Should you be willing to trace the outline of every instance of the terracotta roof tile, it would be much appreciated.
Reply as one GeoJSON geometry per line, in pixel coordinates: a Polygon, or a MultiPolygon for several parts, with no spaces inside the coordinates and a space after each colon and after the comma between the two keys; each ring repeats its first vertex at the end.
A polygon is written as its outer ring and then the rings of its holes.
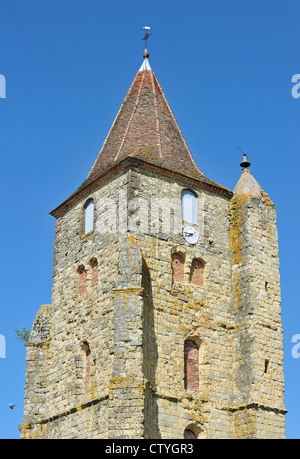
{"type": "Polygon", "coordinates": [[[138,71],[128,92],[124,99],[117,115],[104,143],[87,178],[86,183],[112,166],[121,159],[136,154],[140,157],[144,154],[144,160],[155,159],[155,163],[174,171],[191,174],[195,178],[202,178],[203,174],[196,165],[159,83],[152,69],[138,71]]]}

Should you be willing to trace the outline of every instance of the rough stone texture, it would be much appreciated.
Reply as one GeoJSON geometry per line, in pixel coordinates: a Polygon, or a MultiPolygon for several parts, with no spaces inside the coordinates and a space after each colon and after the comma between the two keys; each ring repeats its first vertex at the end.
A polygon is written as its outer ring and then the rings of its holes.
{"type": "Polygon", "coordinates": [[[193,431],[198,438],[284,438],[284,430],[282,329],[280,315],[280,294],[276,218],[274,207],[265,193],[254,197],[250,193],[234,194],[231,200],[200,189],[193,189],[203,204],[204,233],[195,246],[190,245],[182,238],[181,229],[185,222],[171,219],[169,235],[159,231],[163,218],[160,212],[157,234],[151,231],[151,225],[142,225],[144,231],[129,232],[127,227],[136,228],[146,215],[151,215],[151,197],[163,198],[180,197],[183,185],[134,168],[105,184],[92,194],[95,204],[95,229],[86,236],[82,235],[84,199],[57,220],[54,253],[52,305],[41,308],[35,320],[27,350],[26,396],[21,438],[184,438],[185,429],[193,431]],[[184,342],[193,340],[199,348],[199,388],[196,392],[185,389],[184,342]],[[96,207],[104,197],[117,203],[116,232],[110,231],[109,219],[103,207],[96,207]],[[203,285],[191,284],[191,272],[195,260],[204,260],[203,285]],[[178,252],[184,259],[183,279],[174,278],[172,259],[178,252]],[[86,290],[80,293],[79,266],[86,269],[86,290]],[[149,211],[129,202],[136,197],[143,198],[149,205],[149,211]],[[99,231],[102,220],[108,221],[108,234],[99,231]],[[98,268],[96,284],[93,268],[96,259],[98,268]],[[179,231],[172,230],[179,223],[179,231]],[[265,374],[266,359],[269,363],[265,374]]]}

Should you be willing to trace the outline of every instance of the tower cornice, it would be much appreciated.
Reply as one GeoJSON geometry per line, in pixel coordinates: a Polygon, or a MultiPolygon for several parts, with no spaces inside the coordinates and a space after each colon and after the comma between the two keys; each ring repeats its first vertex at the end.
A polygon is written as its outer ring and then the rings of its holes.
{"type": "Polygon", "coordinates": [[[209,191],[213,194],[221,196],[227,199],[231,199],[233,192],[227,188],[205,177],[197,178],[165,168],[155,164],[136,157],[132,157],[128,156],[120,161],[92,180],[80,187],[70,196],[58,206],[49,213],[54,217],[58,218],[79,202],[101,186],[113,177],[126,171],[133,168],[137,168],[141,171],[146,171],[158,176],[167,178],[175,182],[182,183],[183,186],[190,186],[197,189],[209,191]]]}

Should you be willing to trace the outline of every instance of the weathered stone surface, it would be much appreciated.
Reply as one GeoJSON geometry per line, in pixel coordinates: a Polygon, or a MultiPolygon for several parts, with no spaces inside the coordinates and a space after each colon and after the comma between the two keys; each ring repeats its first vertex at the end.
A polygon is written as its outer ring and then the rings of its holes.
{"type": "MultiPolygon", "coordinates": [[[[95,203],[95,218],[94,231],[82,237],[83,201],[57,219],[54,255],[52,305],[41,309],[34,323],[27,354],[26,397],[21,436],[26,438],[182,438],[188,425],[202,438],[284,438],[284,424],[282,352],[282,334],[280,314],[280,288],[275,208],[264,193],[260,197],[234,194],[233,200],[195,189],[203,204],[204,233],[196,245],[190,245],[182,238],[181,229],[184,223],[180,221],[179,231],[173,231],[171,222],[169,235],[149,231],[132,233],[124,229],[124,222],[129,223],[132,207],[127,203],[138,194],[147,204],[151,215],[151,197],[166,198],[179,197],[184,186],[141,171],[130,170],[98,189],[92,196],[95,203]],[[199,388],[198,393],[187,391],[184,386],[184,344],[190,338],[199,344],[199,388]],[[103,198],[114,201],[117,209],[116,231],[103,234],[97,223],[102,219],[109,220],[104,211],[98,212],[97,204],[103,198]],[[178,252],[184,259],[183,278],[178,282],[172,269],[172,256],[178,252]],[[203,285],[196,285],[190,281],[195,259],[203,262],[203,285]],[[83,265],[88,276],[86,290],[80,294],[80,276],[77,268],[83,265]],[[90,260],[98,260],[97,283],[93,285],[93,265],[90,260]],[[121,192],[128,199],[124,209],[118,200],[121,192]]],[[[142,218],[136,209],[135,219],[142,218]]]]}

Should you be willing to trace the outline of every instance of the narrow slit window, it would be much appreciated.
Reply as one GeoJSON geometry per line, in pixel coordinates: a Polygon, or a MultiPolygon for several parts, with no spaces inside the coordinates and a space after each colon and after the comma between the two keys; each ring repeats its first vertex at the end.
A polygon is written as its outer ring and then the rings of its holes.
{"type": "Polygon", "coordinates": [[[92,270],[92,287],[97,285],[98,283],[98,264],[97,259],[93,258],[90,263],[92,270]]]}
{"type": "Polygon", "coordinates": [[[85,204],[84,208],[85,212],[85,234],[86,234],[93,230],[94,216],[94,203],[93,199],[91,199],[85,204]]]}
{"type": "Polygon", "coordinates": [[[84,293],[86,291],[87,287],[87,274],[85,269],[84,266],[81,265],[78,269],[79,277],[79,293],[80,295],[84,293]]]}
{"type": "Polygon", "coordinates": [[[198,223],[197,222],[197,198],[195,194],[191,191],[189,190],[183,190],[181,194],[182,219],[185,221],[194,224],[198,223]]]}
{"type": "Polygon", "coordinates": [[[86,358],[86,365],[85,384],[85,392],[88,393],[90,389],[90,384],[91,364],[91,352],[90,347],[87,341],[84,341],[81,345],[81,349],[85,352],[86,358]]]}
{"type": "Polygon", "coordinates": [[[199,350],[198,346],[194,341],[190,340],[186,340],[184,344],[184,383],[185,389],[194,392],[198,392],[199,388],[199,350]]]}
{"type": "Polygon", "coordinates": [[[269,360],[265,360],[265,364],[264,373],[266,374],[268,372],[269,360]]]}

